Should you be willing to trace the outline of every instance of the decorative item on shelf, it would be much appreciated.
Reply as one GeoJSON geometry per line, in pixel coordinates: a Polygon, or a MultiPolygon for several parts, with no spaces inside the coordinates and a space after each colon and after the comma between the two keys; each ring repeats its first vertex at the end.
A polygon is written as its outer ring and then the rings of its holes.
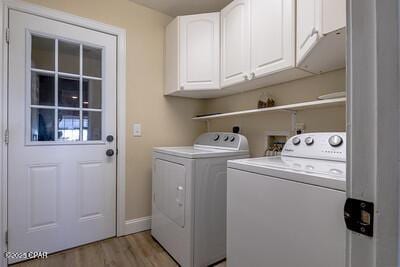
{"type": "Polygon", "coordinates": [[[275,102],[273,98],[267,94],[268,93],[263,92],[258,101],[258,105],[257,106],[259,109],[264,108],[271,107],[275,106],[275,102]]]}

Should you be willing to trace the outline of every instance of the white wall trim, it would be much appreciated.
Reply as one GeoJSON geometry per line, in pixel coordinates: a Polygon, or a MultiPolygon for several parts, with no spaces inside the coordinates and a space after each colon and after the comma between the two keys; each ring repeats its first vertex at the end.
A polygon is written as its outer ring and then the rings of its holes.
{"type": "Polygon", "coordinates": [[[126,235],[144,231],[151,229],[151,218],[149,215],[148,217],[144,217],[136,219],[128,220],[125,223],[125,233],[126,235]]]}
{"type": "MultiPolygon", "coordinates": [[[[126,164],[126,120],[126,101],[126,33],[125,29],[106,24],[89,19],[37,5],[32,4],[19,0],[0,0],[0,29],[1,39],[0,70],[0,85],[1,83],[0,109],[2,113],[0,117],[0,125],[1,129],[0,136],[1,143],[0,147],[1,177],[1,188],[0,192],[1,210],[1,216],[0,221],[1,225],[0,238],[0,244],[1,252],[5,252],[7,248],[4,237],[4,233],[7,228],[7,163],[7,150],[4,141],[4,132],[7,127],[7,114],[8,110],[7,103],[8,69],[7,71],[8,51],[8,46],[5,41],[4,29],[8,26],[8,12],[11,9],[51,19],[113,35],[117,37],[117,140],[117,151],[118,149],[117,161],[117,237],[125,234],[125,198],[126,164]]],[[[8,265],[6,261],[2,256],[0,262],[0,267],[8,265]]]]}
{"type": "Polygon", "coordinates": [[[372,238],[347,231],[347,267],[391,267],[398,266],[397,257],[398,251],[399,171],[399,97],[399,71],[398,67],[399,51],[398,32],[399,20],[398,0],[388,0],[384,1],[374,0],[347,0],[348,11],[347,24],[348,35],[347,42],[347,87],[348,91],[347,133],[347,196],[353,198],[374,202],[374,234],[372,238]]]}
{"type": "MultiPolygon", "coordinates": [[[[0,1],[0,27],[1,41],[0,46],[1,50],[0,55],[0,82],[1,86],[0,95],[0,110],[1,114],[0,119],[0,136],[1,140],[0,149],[0,173],[1,177],[0,200],[0,250],[1,255],[8,250],[5,238],[5,233],[7,229],[7,159],[7,152],[6,145],[4,141],[4,134],[7,127],[7,102],[8,97],[7,92],[7,78],[8,47],[5,40],[5,34],[4,30],[7,22],[7,10],[2,0],[0,1]]],[[[7,266],[7,260],[5,257],[1,257],[0,262],[0,267],[7,266]]]]}

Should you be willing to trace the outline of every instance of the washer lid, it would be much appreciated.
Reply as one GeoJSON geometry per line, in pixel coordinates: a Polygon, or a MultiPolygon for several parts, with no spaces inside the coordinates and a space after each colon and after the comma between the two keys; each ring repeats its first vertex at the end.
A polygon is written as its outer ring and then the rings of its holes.
{"type": "Polygon", "coordinates": [[[223,157],[230,156],[245,155],[249,154],[247,150],[242,151],[214,148],[200,148],[196,146],[187,146],[183,147],[157,147],[153,148],[153,151],[159,153],[171,155],[180,157],[189,158],[202,158],[223,157]]]}
{"type": "Polygon", "coordinates": [[[228,161],[228,168],[232,168],[270,176],[325,187],[345,191],[346,187],[346,162],[324,160],[300,158],[284,156],[279,156],[277,157],[267,157],[235,160],[228,161]]]}

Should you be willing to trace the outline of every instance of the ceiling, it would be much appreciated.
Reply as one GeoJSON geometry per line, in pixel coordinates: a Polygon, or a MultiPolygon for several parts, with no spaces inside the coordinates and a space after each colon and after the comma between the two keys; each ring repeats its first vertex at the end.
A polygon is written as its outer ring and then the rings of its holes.
{"type": "Polygon", "coordinates": [[[185,15],[201,13],[220,11],[220,10],[233,0],[131,0],[131,1],[159,11],[168,15],[174,17],[181,15],[185,15]]]}

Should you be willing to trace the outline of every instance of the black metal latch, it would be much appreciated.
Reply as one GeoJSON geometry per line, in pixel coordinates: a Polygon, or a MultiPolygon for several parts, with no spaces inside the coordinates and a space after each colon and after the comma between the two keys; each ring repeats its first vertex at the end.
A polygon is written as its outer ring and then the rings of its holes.
{"type": "Polygon", "coordinates": [[[344,217],[347,228],[352,231],[368,236],[372,237],[373,235],[374,203],[364,201],[356,199],[348,198],[346,201],[344,209],[344,217]]]}

